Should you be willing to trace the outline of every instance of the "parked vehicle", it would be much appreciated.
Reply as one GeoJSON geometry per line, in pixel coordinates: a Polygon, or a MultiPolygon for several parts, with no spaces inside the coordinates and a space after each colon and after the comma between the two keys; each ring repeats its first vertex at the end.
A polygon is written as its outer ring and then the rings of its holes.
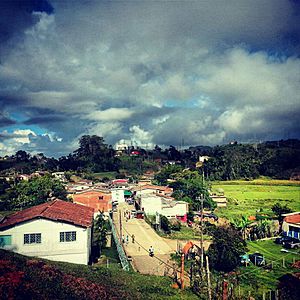
{"type": "Polygon", "coordinates": [[[296,249],[300,248],[300,240],[299,240],[295,238],[291,238],[291,239],[292,240],[286,241],[283,243],[283,247],[289,249],[296,249]]]}
{"type": "Polygon", "coordinates": [[[292,241],[293,238],[288,236],[280,236],[282,237],[278,237],[273,241],[277,244],[285,244],[283,243],[288,242],[292,241]]]}
{"type": "Polygon", "coordinates": [[[249,258],[252,263],[257,266],[262,266],[266,264],[265,260],[263,255],[257,252],[253,254],[251,254],[250,253],[249,258]]]}
{"type": "Polygon", "coordinates": [[[247,254],[242,255],[240,257],[240,261],[241,265],[247,266],[250,262],[249,255],[247,254]]]}
{"type": "Polygon", "coordinates": [[[218,216],[212,213],[204,213],[203,216],[203,218],[207,218],[215,220],[213,221],[218,221],[218,216]]]}

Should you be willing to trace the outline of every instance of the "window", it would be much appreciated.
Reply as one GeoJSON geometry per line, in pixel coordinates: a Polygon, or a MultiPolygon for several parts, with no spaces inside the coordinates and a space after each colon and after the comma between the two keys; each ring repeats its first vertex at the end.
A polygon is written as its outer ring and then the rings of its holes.
{"type": "Polygon", "coordinates": [[[69,242],[76,241],[76,231],[71,231],[67,232],[60,232],[60,242],[69,242]]]}
{"type": "Polygon", "coordinates": [[[4,247],[5,246],[10,246],[11,244],[11,235],[0,235],[0,248],[4,247]]]}
{"type": "Polygon", "coordinates": [[[41,243],[41,233],[34,233],[30,234],[24,234],[24,244],[28,244],[41,243]]]}

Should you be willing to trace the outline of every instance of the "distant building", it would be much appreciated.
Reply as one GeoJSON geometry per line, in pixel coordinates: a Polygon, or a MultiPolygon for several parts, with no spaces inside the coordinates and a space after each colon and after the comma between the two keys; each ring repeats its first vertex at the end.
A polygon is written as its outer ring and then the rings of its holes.
{"type": "Polygon", "coordinates": [[[134,189],[135,192],[137,197],[148,194],[153,194],[161,196],[171,196],[173,192],[173,188],[166,186],[148,185],[142,185],[135,188],[134,189]]]}
{"type": "Polygon", "coordinates": [[[35,256],[51,260],[68,262],[80,264],[89,264],[91,250],[93,217],[94,209],[76,204],[56,199],[18,212],[6,217],[0,221],[0,247],[6,249],[28,256],[35,256]]]}
{"type": "Polygon", "coordinates": [[[166,196],[160,196],[153,194],[146,194],[137,200],[140,209],[149,215],[156,215],[156,213],[166,216],[168,219],[175,218],[185,222],[187,221],[188,203],[181,201],[175,201],[174,198],[166,196]]]}
{"type": "Polygon", "coordinates": [[[210,195],[210,197],[217,205],[217,207],[226,207],[227,205],[227,200],[226,196],[222,195],[210,195]]]}
{"type": "Polygon", "coordinates": [[[285,214],[283,215],[284,217],[282,228],[283,231],[285,235],[300,239],[300,212],[293,212],[295,213],[285,214]]]}
{"type": "Polygon", "coordinates": [[[110,192],[106,192],[94,190],[87,190],[89,191],[85,191],[79,192],[73,195],[73,202],[77,204],[83,205],[92,208],[94,211],[94,217],[96,217],[99,213],[100,212],[104,212],[107,216],[112,209],[112,196],[110,192]]]}

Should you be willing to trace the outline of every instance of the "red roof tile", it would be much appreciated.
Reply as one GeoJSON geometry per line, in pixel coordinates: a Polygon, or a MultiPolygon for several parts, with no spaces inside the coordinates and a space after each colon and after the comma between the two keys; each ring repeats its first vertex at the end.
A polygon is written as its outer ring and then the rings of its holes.
{"type": "Polygon", "coordinates": [[[57,199],[20,211],[15,213],[5,218],[0,224],[0,229],[13,226],[19,223],[31,220],[37,218],[43,218],[51,220],[69,223],[80,226],[84,227],[88,227],[92,226],[93,220],[93,209],[88,207],[57,199]]]}
{"type": "Polygon", "coordinates": [[[286,216],[284,219],[285,222],[290,223],[296,224],[300,223],[300,214],[296,214],[294,215],[286,216]]]}
{"type": "Polygon", "coordinates": [[[111,198],[111,194],[101,192],[97,191],[86,191],[88,192],[83,192],[78,194],[74,194],[73,197],[73,202],[79,204],[84,205],[90,207],[94,209],[94,212],[102,211],[107,212],[111,210],[112,208],[111,198]]]}

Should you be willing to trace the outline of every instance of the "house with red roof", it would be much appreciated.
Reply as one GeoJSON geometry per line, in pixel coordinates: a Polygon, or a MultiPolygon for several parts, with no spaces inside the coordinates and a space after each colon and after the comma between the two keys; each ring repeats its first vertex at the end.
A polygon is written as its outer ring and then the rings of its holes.
{"type": "Polygon", "coordinates": [[[295,213],[283,214],[284,218],[283,222],[282,229],[285,235],[300,239],[300,212],[293,212],[295,213]]]}
{"type": "Polygon", "coordinates": [[[28,256],[35,256],[51,260],[68,262],[80,264],[88,264],[90,259],[92,238],[92,230],[94,210],[92,208],[57,199],[17,212],[0,220],[0,247],[6,249],[28,256]]]}
{"type": "Polygon", "coordinates": [[[89,207],[93,209],[95,218],[98,214],[100,213],[98,212],[104,212],[107,216],[112,209],[112,196],[110,192],[99,191],[95,190],[87,190],[89,191],[85,191],[79,192],[73,195],[73,202],[77,204],[83,205],[89,207]]]}

